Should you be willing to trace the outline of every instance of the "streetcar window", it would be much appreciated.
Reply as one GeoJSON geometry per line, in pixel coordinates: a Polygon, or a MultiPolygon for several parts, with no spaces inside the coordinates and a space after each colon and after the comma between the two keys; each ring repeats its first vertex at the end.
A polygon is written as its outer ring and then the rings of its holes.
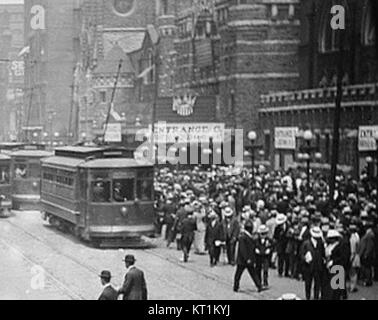
{"type": "Polygon", "coordinates": [[[102,181],[96,181],[92,183],[92,201],[96,203],[99,203],[110,202],[110,182],[102,181]]]}
{"type": "Polygon", "coordinates": [[[144,201],[148,201],[152,199],[152,190],[153,182],[149,180],[138,180],[137,185],[137,195],[138,199],[144,201]]]}
{"type": "Polygon", "coordinates": [[[30,163],[29,166],[29,176],[33,178],[40,178],[41,176],[41,168],[40,164],[34,163],[30,163]]]}
{"type": "Polygon", "coordinates": [[[27,176],[27,166],[24,164],[16,164],[15,167],[14,174],[15,172],[15,177],[19,179],[25,179],[27,176]]]}
{"type": "Polygon", "coordinates": [[[113,197],[116,202],[124,202],[131,201],[135,200],[134,189],[135,180],[133,179],[120,179],[116,180],[113,180],[113,197]]]}
{"type": "Polygon", "coordinates": [[[9,166],[1,166],[0,169],[0,184],[8,184],[9,182],[9,166]]]}

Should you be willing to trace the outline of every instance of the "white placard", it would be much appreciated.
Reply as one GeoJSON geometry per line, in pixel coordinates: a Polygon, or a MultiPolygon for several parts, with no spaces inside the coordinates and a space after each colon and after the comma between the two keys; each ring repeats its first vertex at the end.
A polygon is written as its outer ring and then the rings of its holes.
{"type": "Polygon", "coordinates": [[[378,139],[378,126],[360,126],[359,128],[358,143],[358,148],[360,152],[367,151],[376,151],[377,149],[376,143],[376,139],[378,139]]]}
{"type": "Polygon", "coordinates": [[[215,143],[221,143],[224,139],[225,124],[221,123],[157,123],[155,126],[155,143],[175,143],[177,138],[179,143],[205,143],[210,141],[211,137],[215,143]]]}
{"type": "Polygon", "coordinates": [[[276,127],[275,130],[275,149],[294,150],[296,149],[296,140],[297,134],[299,129],[296,127],[276,127]]]}
{"type": "Polygon", "coordinates": [[[105,134],[105,142],[122,142],[122,127],[120,123],[111,123],[107,125],[107,126],[105,134]]]}

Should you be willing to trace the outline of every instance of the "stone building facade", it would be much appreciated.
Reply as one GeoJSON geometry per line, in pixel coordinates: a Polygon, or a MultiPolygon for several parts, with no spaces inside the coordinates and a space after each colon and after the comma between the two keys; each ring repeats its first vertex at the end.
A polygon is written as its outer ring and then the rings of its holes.
{"type": "MultiPolygon", "coordinates": [[[[301,5],[301,41],[299,47],[299,86],[301,90],[293,91],[269,92],[261,97],[261,107],[259,111],[259,121],[262,127],[260,134],[263,138],[267,158],[275,168],[287,168],[290,164],[301,165],[298,158],[298,148],[304,143],[301,134],[305,129],[311,129],[314,135],[312,144],[322,155],[322,159],[317,163],[311,164],[315,167],[329,169],[332,155],[333,127],[336,93],[337,67],[340,57],[339,52],[339,34],[330,28],[330,8],[336,2],[329,0],[320,1],[312,0],[302,0],[301,5]],[[298,128],[297,146],[296,150],[282,150],[275,147],[275,131],[276,127],[298,128]]],[[[339,161],[340,168],[357,176],[366,165],[365,158],[369,155],[375,156],[375,150],[374,145],[368,150],[360,145],[370,139],[371,144],[375,144],[373,137],[365,138],[367,134],[376,131],[378,123],[377,98],[377,83],[378,65],[376,56],[374,15],[372,8],[373,1],[367,0],[347,0],[346,5],[346,27],[344,41],[342,106],[341,117],[341,135],[339,161]]]]}

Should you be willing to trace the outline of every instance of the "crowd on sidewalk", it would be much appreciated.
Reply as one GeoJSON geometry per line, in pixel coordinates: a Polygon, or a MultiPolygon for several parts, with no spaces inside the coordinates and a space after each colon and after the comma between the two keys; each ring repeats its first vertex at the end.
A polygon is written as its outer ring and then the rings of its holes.
{"type": "Polygon", "coordinates": [[[222,251],[226,254],[228,263],[236,266],[234,285],[234,292],[239,291],[239,284],[243,271],[247,269],[259,292],[270,287],[268,276],[271,269],[276,269],[280,277],[294,278],[305,283],[306,299],[347,299],[348,293],[358,291],[358,285],[371,286],[378,280],[378,217],[376,207],[377,192],[374,182],[369,180],[367,174],[363,174],[358,181],[349,176],[338,174],[337,178],[335,199],[330,204],[328,179],[320,173],[313,173],[309,184],[305,173],[298,170],[268,172],[263,166],[254,169],[254,174],[246,168],[213,166],[205,168],[196,167],[189,170],[176,171],[168,168],[160,169],[156,174],[155,181],[157,228],[163,232],[168,247],[176,242],[177,249],[183,252],[183,263],[189,260],[192,246],[195,254],[203,255],[208,254],[210,267],[215,267],[219,262],[222,251]],[[340,276],[340,271],[345,281],[332,281],[335,276],[340,276]]]}

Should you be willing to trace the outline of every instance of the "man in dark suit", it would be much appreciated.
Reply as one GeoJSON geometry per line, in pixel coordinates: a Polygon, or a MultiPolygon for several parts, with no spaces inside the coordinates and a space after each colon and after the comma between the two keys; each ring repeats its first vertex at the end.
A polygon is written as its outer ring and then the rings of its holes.
{"type": "Polygon", "coordinates": [[[269,285],[268,281],[269,269],[270,256],[272,251],[273,245],[272,240],[268,237],[269,229],[265,225],[261,225],[258,230],[259,237],[257,241],[255,250],[257,261],[256,268],[258,276],[263,280],[263,284],[266,289],[269,285]]]}
{"type": "Polygon", "coordinates": [[[278,260],[278,273],[281,278],[284,272],[285,277],[289,277],[289,256],[286,251],[288,242],[288,235],[289,225],[287,221],[287,217],[283,214],[279,214],[276,219],[276,227],[274,231],[274,236],[273,236],[275,244],[278,260]]]}
{"type": "Polygon", "coordinates": [[[182,223],[181,223],[179,231],[182,236],[181,241],[181,246],[183,253],[183,260],[185,263],[188,262],[190,252],[192,244],[193,244],[195,232],[197,230],[197,226],[196,221],[193,216],[193,210],[192,212],[191,210],[187,212],[187,217],[183,219],[182,223]]]}
{"type": "Polygon", "coordinates": [[[223,225],[226,243],[226,247],[227,253],[228,263],[232,265],[235,265],[235,251],[237,242],[240,232],[240,225],[238,221],[234,215],[234,211],[230,208],[226,208],[224,212],[225,219],[224,219],[222,223],[223,225]]]}
{"type": "Polygon", "coordinates": [[[118,293],[111,284],[110,282],[111,280],[111,275],[110,271],[102,271],[100,276],[101,282],[104,287],[103,291],[100,296],[98,300],[117,300],[118,298],[118,293]]]}
{"type": "Polygon", "coordinates": [[[219,262],[221,251],[222,244],[225,240],[224,230],[222,225],[219,221],[218,215],[214,211],[209,214],[209,222],[207,226],[205,237],[205,242],[206,246],[209,251],[210,259],[210,266],[213,267],[219,262]]]}
{"type": "Polygon", "coordinates": [[[320,292],[325,264],[325,249],[324,244],[322,238],[322,230],[318,227],[313,227],[310,232],[311,238],[303,243],[301,250],[301,255],[303,262],[303,275],[305,282],[305,287],[306,299],[309,300],[311,299],[311,290],[312,284],[314,281],[314,299],[319,300],[320,296],[320,292]]]}
{"type": "Polygon", "coordinates": [[[255,253],[256,245],[252,235],[253,230],[254,226],[252,221],[247,220],[244,226],[244,229],[241,234],[239,238],[239,243],[237,255],[237,266],[235,275],[234,280],[234,292],[238,292],[240,284],[240,280],[245,269],[247,269],[253,281],[257,288],[258,292],[262,292],[262,286],[260,278],[256,271],[256,257],[255,253]]]}
{"type": "Polygon", "coordinates": [[[119,296],[121,293],[123,296],[123,300],[147,300],[147,288],[145,279],[143,271],[142,271],[135,267],[135,257],[132,255],[127,255],[124,260],[127,270],[122,288],[118,292],[119,296]]]}

